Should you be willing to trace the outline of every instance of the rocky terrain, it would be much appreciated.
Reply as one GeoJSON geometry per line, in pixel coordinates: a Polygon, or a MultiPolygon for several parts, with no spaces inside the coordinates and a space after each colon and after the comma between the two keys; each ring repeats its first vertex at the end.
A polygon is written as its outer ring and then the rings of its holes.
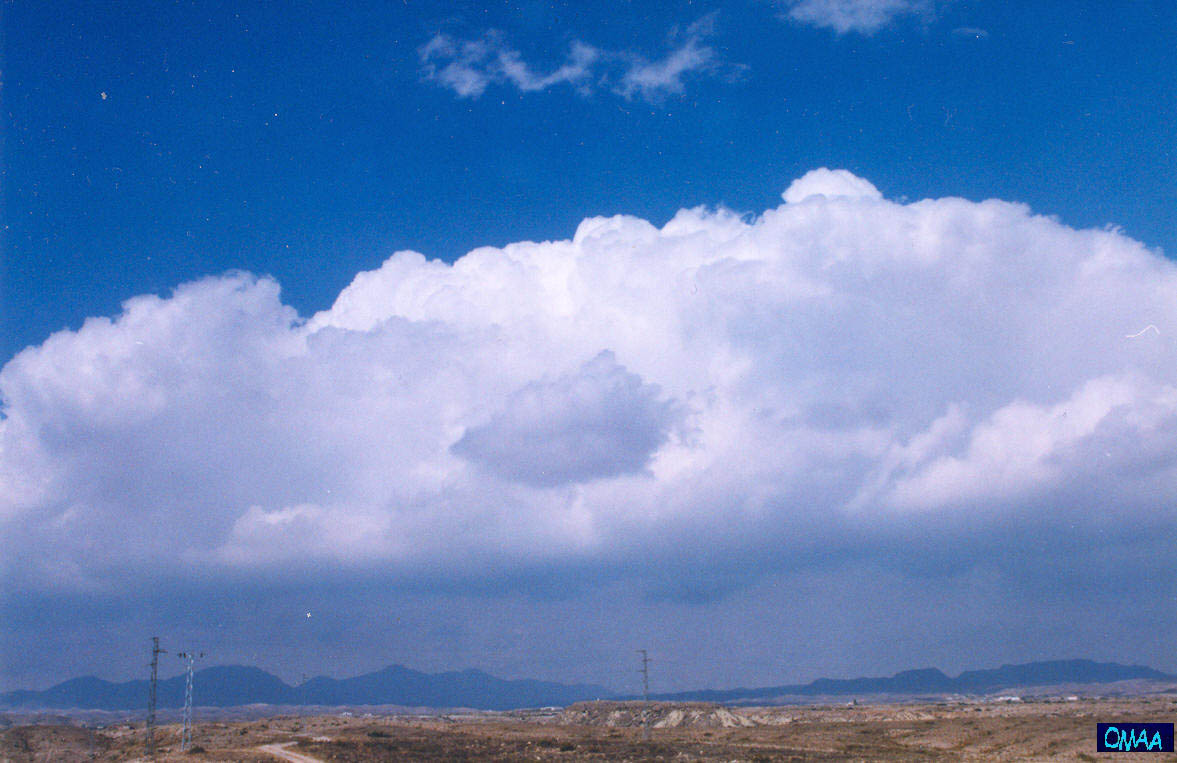
{"type": "MultiPolygon", "coordinates": [[[[1167,693],[1143,697],[1057,697],[1017,700],[1011,697],[953,701],[737,707],[697,702],[583,702],[561,709],[502,712],[460,712],[429,715],[358,713],[306,716],[278,716],[235,721],[198,719],[192,752],[179,753],[179,725],[171,723],[157,729],[158,759],[165,761],[497,761],[653,761],[946,760],[950,761],[1035,760],[1095,761],[1095,723],[1110,720],[1172,721],[1177,718],[1177,694],[1167,693]]],[[[124,722],[98,728],[67,717],[40,717],[41,723],[27,723],[34,718],[8,715],[9,727],[0,732],[0,761],[141,761],[145,737],[142,722],[124,722]]],[[[1150,755],[1149,760],[1177,760],[1177,756],[1150,755]]]]}

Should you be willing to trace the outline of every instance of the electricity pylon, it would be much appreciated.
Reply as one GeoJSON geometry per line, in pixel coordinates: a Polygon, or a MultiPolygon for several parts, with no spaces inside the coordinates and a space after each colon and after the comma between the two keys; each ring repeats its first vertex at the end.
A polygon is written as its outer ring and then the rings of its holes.
{"type": "Polygon", "coordinates": [[[146,758],[150,760],[154,759],[154,731],[156,716],[158,655],[167,652],[159,648],[159,637],[155,635],[152,639],[152,659],[150,665],[149,702],[146,723],[146,758]]]}
{"type": "Polygon", "coordinates": [[[187,752],[191,745],[191,736],[194,674],[194,663],[196,659],[204,657],[204,653],[179,652],[177,656],[187,661],[185,692],[185,702],[183,716],[183,727],[180,752],[187,752]]]}
{"type": "Polygon", "coordinates": [[[649,661],[648,654],[646,649],[639,649],[638,652],[641,656],[641,660],[642,666],[639,670],[643,677],[643,699],[644,703],[642,711],[643,731],[643,738],[648,741],[650,737],[648,712],[649,710],[649,686],[648,667],[649,661]]]}

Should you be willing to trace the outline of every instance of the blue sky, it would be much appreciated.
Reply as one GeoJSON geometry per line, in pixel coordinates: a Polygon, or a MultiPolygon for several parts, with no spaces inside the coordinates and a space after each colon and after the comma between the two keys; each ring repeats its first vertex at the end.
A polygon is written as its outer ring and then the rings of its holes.
{"type": "Polygon", "coordinates": [[[477,246],[565,238],[585,216],[623,212],[662,222],[679,209],[707,203],[755,213],[771,205],[790,180],[817,166],[843,167],[869,179],[888,196],[1018,200],[1077,227],[1116,225],[1150,246],[1177,250],[1171,215],[1177,184],[1172,139],[1177,94],[1171,48],[1177,22],[1167,2],[1002,4],[964,0],[901,16],[868,36],[779,19],[783,7],[760,1],[730,4],[670,3],[499,4],[305,3],[296,12],[270,4],[17,3],[6,6],[6,246],[3,287],[4,357],[88,316],[115,314],[123,299],[236,267],[277,277],[287,301],[303,313],[327,307],[353,275],[405,247],[449,261],[477,246]],[[711,17],[715,31],[701,43],[713,50],[714,71],[688,72],[682,93],[667,93],[653,103],[600,88],[585,97],[566,84],[533,93],[494,83],[478,98],[464,98],[423,79],[418,50],[438,33],[471,40],[493,29],[538,72],[557,69],[574,41],[657,60],[679,46],[686,26],[711,17]]]}
{"type": "Polygon", "coordinates": [[[114,679],[136,675],[144,657],[125,646],[154,634],[282,673],[352,673],[397,662],[626,686],[632,649],[645,645],[667,666],[662,688],[778,682],[922,666],[967,669],[998,662],[1079,655],[1177,668],[1156,632],[1177,610],[1149,597],[1174,572],[1169,550],[1153,540],[1175,530],[1175,285],[1177,9],[1161,0],[1126,3],[899,0],[427,4],[5,3],[4,251],[0,279],[0,539],[6,552],[1,684],[32,687],[87,671],[100,654],[114,679]]]}

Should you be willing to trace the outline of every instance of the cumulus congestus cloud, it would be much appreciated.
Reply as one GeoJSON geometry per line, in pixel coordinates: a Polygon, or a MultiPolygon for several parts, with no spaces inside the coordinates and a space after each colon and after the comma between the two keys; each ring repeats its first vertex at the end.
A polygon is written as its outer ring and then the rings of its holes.
{"type": "Polygon", "coordinates": [[[1053,526],[1100,541],[1107,512],[1172,532],[1177,480],[1177,266],[1116,230],[1076,230],[1015,203],[947,198],[902,204],[886,200],[872,184],[845,171],[818,170],[793,183],[780,206],[751,219],[724,210],[684,209],[662,227],[628,216],[586,219],[569,240],[476,249],[450,265],[407,251],[356,277],[329,309],[304,320],[282,303],[276,282],[237,272],[184,285],[169,296],[133,298],[116,319],[94,318],[17,355],[0,372],[0,518],[11,586],[22,588],[114,586],[147,568],[186,574],[272,566],[291,571],[344,566],[408,576],[509,575],[536,565],[630,565],[648,557],[725,569],[741,557],[796,566],[822,548],[845,559],[870,557],[929,530],[974,533],[970,553],[994,555],[1025,526],[1053,526]]]}

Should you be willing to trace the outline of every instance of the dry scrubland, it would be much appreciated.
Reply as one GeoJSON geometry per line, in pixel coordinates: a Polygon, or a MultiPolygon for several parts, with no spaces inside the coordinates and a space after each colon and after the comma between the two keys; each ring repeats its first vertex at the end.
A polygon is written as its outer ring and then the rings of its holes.
{"type": "MultiPolygon", "coordinates": [[[[1177,694],[1133,699],[1086,699],[1078,701],[956,702],[733,708],[701,703],[582,703],[563,710],[409,716],[281,716],[249,721],[200,723],[193,738],[196,749],[187,754],[178,753],[179,727],[173,723],[156,730],[161,761],[276,761],[283,752],[296,761],[537,761],[621,761],[956,760],[1095,760],[1095,722],[1121,720],[1172,722],[1177,716],[1177,694]],[[651,724],[649,741],[643,740],[642,714],[651,724]]],[[[15,725],[0,732],[0,761],[131,761],[142,757],[144,733],[141,722],[98,729],[64,725],[15,725]]],[[[1177,755],[1120,755],[1116,759],[1177,760],[1177,755]]]]}

